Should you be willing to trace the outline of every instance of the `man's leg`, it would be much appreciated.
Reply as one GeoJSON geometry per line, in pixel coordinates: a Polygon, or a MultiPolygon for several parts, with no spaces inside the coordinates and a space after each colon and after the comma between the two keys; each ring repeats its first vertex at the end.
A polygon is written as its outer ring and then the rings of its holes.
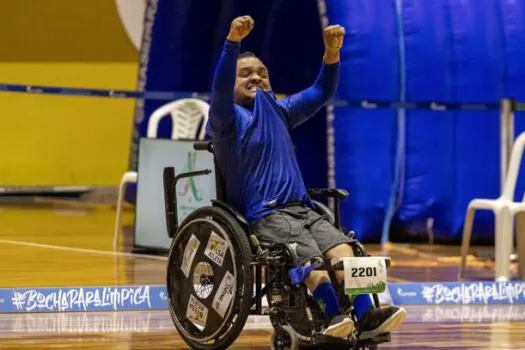
{"type": "MultiPolygon", "coordinates": [[[[305,227],[308,218],[306,209],[300,207],[296,208],[292,207],[285,210],[279,211],[265,217],[254,225],[253,229],[255,233],[261,241],[266,242],[284,243],[288,245],[294,253],[297,266],[304,265],[309,265],[312,259],[323,256],[313,237],[305,227]]],[[[305,280],[305,284],[313,296],[315,301],[321,305],[326,315],[330,320],[329,324],[323,332],[324,334],[336,337],[346,338],[354,332],[354,325],[352,319],[347,315],[343,315],[337,296],[327,272],[323,271],[311,271],[309,277],[305,280]]]]}
{"type": "MultiPolygon", "coordinates": [[[[357,295],[352,301],[354,309],[357,315],[358,319],[360,319],[366,314],[369,309],[373,308],[372,297],[369,295],[357,295]]],[[[353,257],[354,253],[352,247],[348,244],[343,243],[336,246],[326,251],[325,256],[332,259],[332,258],[353,257]]],[[[336,278],[340,284],[344,284],[344,271],[336,271],[336,278]]]]}
{"type": "MultiPolygon", "coordinates": [[[[332,318],[341,314],[341,308],[338,297],[327,272],[322,271],[311,271],[309,277],[305,280],[305,284],[316,302],[321,305],[327,317],[332,318]]],[[[353,324],[350,332],[353,331],[353,324]]],[[[302,265],[310,265],[306,263],[302,265]]]]}
{"type": "MultiPolygon", "coordinates": [[[[406,310],[399,307],[393,306],[382,308],[373,308],[372,300],[370,295],[361,295],[356,297],[353,301],[354,308],[358,317],[357,331],[360,333],[359,338],[363,340],[385,333],[389,333],[398,327],[406,319],[406,310]]],[[[353,250],[351,245],[355,240],[346,236],[324,218],[312,210],[309,214],[310,216],[310,230],[320,249],[327,258],[341,258],[354,256],[353,250]]],[[[336,271],[336,277],[340,283],[344,283],[344,271],[336,271]]]]}

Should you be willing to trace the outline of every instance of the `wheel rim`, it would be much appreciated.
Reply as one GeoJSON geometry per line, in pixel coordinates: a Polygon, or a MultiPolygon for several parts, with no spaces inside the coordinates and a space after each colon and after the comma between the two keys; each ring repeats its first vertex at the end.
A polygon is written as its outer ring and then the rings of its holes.
{"type": "Polygon", "coordinates": [[[239,295],[237,279],[242,271],[238,271],[233,244],[223,228],[218,223],[207,218],[200,218],[191,221],[181,229],[174,240],[173,247],[170,251],[168,273],[168,288],[170,288],[170,311],[173,320],[178,329],[190,340],[202,343],[209,342],[223,334],[224,329],[232,325],[231,314],[239,295]],[[175,281],[182,281],[176,285],[175,281]]]}

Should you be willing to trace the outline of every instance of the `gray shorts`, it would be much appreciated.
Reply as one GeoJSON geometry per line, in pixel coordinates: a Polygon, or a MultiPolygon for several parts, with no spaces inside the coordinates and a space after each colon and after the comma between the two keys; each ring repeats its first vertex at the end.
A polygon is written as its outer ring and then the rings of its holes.
{"type": "Polygon", "coordinates": [[[281,243],[285,243],[289,245],[296,256],[296,265],[303,265],[308,261],[316,257],[321,257],[330,249],[340,244],[347,243],[349,244],[355,241],[352,237],[348,237],[339,230],[325,218],[310,208],[298,206],[296,206],[279,209],[275,212],[263,218],[253,225],[253,231],[261,242],[281,243]]]}

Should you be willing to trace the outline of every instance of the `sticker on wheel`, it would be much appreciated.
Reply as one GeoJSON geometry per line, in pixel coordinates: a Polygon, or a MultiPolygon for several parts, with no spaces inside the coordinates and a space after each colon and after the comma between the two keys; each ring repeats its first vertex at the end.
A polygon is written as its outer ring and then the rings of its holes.
{"type": "Polygon", "coordinates": [[[198,299],[191,295],[188,304],[187,312],[186,313],[186,317],[198,327],[202,331],[205,327],[208,314],[208,310],[198,299]]]}
{"type": "Polygon", "coordinates": [[[209,239],[204,253],[208,258],[219,266],[222,266],[226,253],[228,249],[227,242],[214,232],[212,231],[209,239]]]}
{"type": "Polygon", "coordinates": [[[213,301],[212,308],[223,318],[233,298],[235,289],[235,279],[233,275],[228,271],[225,275],[218,288],[213,301]]]}
{"type": "Polygon", "coordinates": [[[197,251],[200,245],[200,242],[196,236],[192,234],[185,248],[182,261],[181,269],[187,279],[189,276],[190,270],[197,251]]]}

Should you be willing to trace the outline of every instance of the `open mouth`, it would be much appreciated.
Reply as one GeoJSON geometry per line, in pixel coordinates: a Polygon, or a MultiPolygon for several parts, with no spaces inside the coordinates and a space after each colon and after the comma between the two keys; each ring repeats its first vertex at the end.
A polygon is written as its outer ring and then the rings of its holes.
{"type": "Polygon", "coordinates": [[[248,91],[252,92],[256,92],[257,88],[263,89],[262,88],[262,87],[257,85],[253,85],[249,87],[248,86],[248,91]]]}

